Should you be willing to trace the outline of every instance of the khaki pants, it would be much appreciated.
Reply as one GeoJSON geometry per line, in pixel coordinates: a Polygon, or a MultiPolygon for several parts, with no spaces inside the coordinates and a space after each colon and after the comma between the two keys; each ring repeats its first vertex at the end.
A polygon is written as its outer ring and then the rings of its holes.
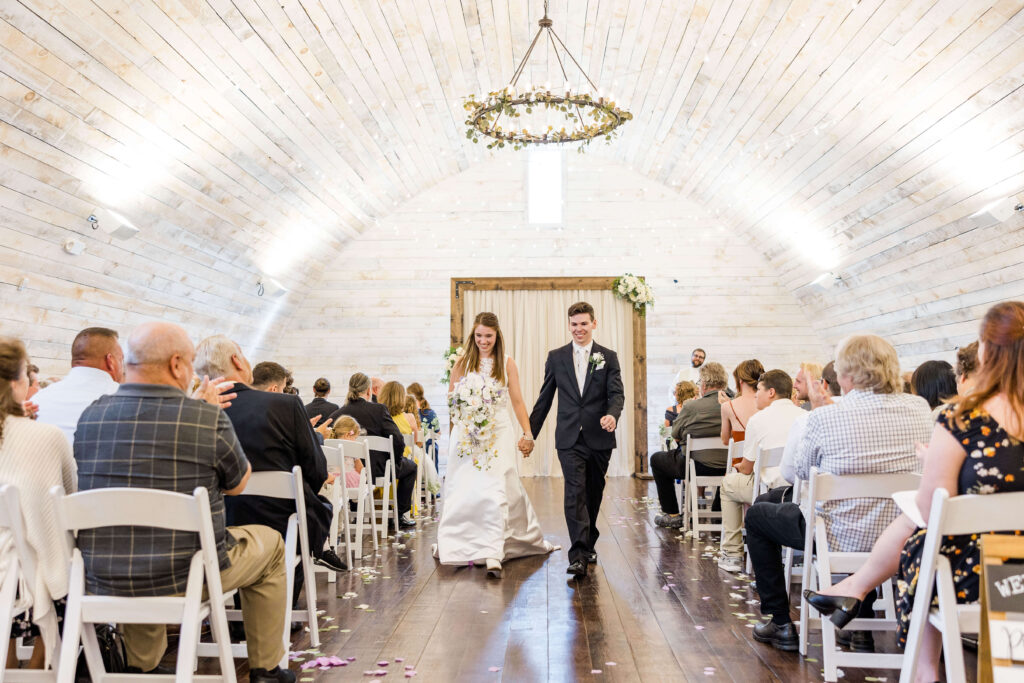
{"type": "Polygon", "coordinates": [[[753,491],[753,474],[747,475],[735,471],[725,476],[721,490],[721,497],[723,528],[721,548],[723,554],[734,557],[742,557],[743,551],[742,529],[743,525],[743,505],[750,503],[753,491]]]}
{"type": "MultiPolygon", "coordinates": [[[[283,539],[276,530],[261,525],[247,525],[226,528],[238,543],[228,551],[231,566],[220,573],[223,591],[238,589],[240,593],[250,668],[271,669],[278,665],[284,654],[284,615],[287,598],[283,539]]],[[[129,664],[148,672],[158,665],[167,649],[166,626],[161,624],[121,624],[129,664]]]]}

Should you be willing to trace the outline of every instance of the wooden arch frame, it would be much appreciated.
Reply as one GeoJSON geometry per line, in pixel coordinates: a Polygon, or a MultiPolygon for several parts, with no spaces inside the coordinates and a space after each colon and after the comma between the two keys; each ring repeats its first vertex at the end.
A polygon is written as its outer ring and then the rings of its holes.
{"type": "MultiPolygon", "coordinates": [[[[578,277],[536,278],[524,277],[492,278],[486,277],[469,279],[451,278],[451,344],[456,346],[462,343],[465,337],[463,326],[464,300],[460,295],[464,290],[512,291],[521,290],[611,290],[615,277],[578,277]]],[[[634,403],[632,407],[634,440],[634,476],[649,476],[647,464],[648,457],[646,383],[646,319],[634,309],[632,318],[633,350],[634,403]]],[[[629,410],[631,406],[625,406],[623,410],[629,410]]]]}

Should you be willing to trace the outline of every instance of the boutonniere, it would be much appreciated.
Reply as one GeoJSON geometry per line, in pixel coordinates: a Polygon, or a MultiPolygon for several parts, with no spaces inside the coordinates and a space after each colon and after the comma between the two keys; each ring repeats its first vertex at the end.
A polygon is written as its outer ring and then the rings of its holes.
{"type": "Polygon", "coordinates": [[[591,354],[589,361],[591,367],[591,371],[599,370],[604,368],[605,364],[605,360],[603,354],[599,352],[591,354]]]}

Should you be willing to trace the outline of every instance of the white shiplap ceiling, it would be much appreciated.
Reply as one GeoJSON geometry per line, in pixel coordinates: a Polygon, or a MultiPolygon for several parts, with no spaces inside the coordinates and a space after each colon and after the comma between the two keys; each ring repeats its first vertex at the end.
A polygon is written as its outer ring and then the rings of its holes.
{"type": "MultiPolygon", "coordinates": [[[[255,269],[276,276],[300,294],[350,238],[409,198],[491,154],[465,140],[463,97],[503,87],[534,36],[544,3],[508,0],[0,0],[0,203],[11,231],[6,249],[39,248],[28,237],[60,242],[66,233],[86,232],[80,221],[96,203],[119,210],[144,228],[143,244],[121,261],[139,269],[138,257],[158,262],[159,249],[187,245],[191,262],[173,296],[207,293],[211,309],[259,318],[249,295],[212,291],[203,281],[248,280],[255,269]]],[[[595,144],[590,153],[613,158],[697,200],[733,230],[745,233],[777,267],[784,283],[834,328],[890,314],[896,327],[932,296],[895,275],[954,257],[981,235],[965,217],[993,199],[1017,196],[1024,186],[1024,2],[977,0],[553,0],[549,9],[556,29],[593,79],[635,116],[612,145],[595,144]],[[830,268],[843,275],[845,299],[808,290],[805,283],[830,268]],[[905,288],[910,305],[847,296],[852,288],[879,294],[881,283],[905,288]]],[[[536,84],[563,81],[551,50],[538,49],[522,78],[536,84]]],[[[1003,229],[995,234],[1007,254],[1023,243],[1003,229]]],[[[1005,263],[975,265],[970,277],[999,270],[1005,263]]],[[[971,254],[973,265],[991,255],[971,254]]]]}

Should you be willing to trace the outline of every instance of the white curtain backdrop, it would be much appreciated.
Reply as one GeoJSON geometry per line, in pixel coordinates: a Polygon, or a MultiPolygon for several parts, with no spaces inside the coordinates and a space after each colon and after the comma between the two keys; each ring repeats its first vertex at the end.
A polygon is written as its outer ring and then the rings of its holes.
{"type": "MultiPolygon", "coordinates": [[[[613,450],[608,476],[627,476],[633,473],[633,357],[632,308],[628,303],[615,297],[610,290],[491,291],[464,290],[464,331],[468,336],[476,314],[486,311],[494,313],[498,316],[506,346],[506,353],[514,359],[519,369],[523,395],[527,413],[531,411],[542,384],[545,362],[549,351],[570,342],[567,314],[568,307],[578,301],[586,301],[594,305],[597,327],[593,338],[598,343],[617,352],[620,364],[625,397],[624,409],[616,430],[617,449],[613,450]]],[[[528,459],[519,454],[519,471],[521,476],[562,476],[554,445],[554,430],[557,414],[557,397],[539,435],[535,435],[537,447],[528,459]]]]}

